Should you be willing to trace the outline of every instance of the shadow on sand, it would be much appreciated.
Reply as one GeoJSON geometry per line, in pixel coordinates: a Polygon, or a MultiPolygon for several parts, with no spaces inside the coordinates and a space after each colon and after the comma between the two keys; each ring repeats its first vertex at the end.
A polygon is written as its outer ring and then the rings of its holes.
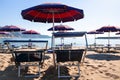
{"type": "MultiPolygon", "coordinates": [[[[56,67],[52,66],[50,66],[44,73],[42,78],[40,79],[43,80],[70,80],[70,78],[58,78],[58,69],[56,67]]],[[[61,68],[61,74],[66,75],[70,76],[69,75],[69,72],[67,67],[63,66],[61,68]]]]}
{"type": "Polygon", "coordinates": [[[30,77],[31,78],[19,77],[18,76],[17,72],[18,74],[17,70],[14,65],[12,66],[10,66],[6,67],[6,69],[2,71],[1,69],[0,72],[0,80],[34,80],[34,78],[30,77]]]}
{"type": "MultiPolygon", "coordinates": [[[[23,77],[25,76],[18,77],[18,74],[17,70],[14,65],[12,66],[5,67],[7,68],[4,70],[0,70],[0,80],[35,80],[35,77],[23,77]]],[[[58,75],[57,72],[58,72],[56,67],[52,66],[51,65],[48,69],[42,72],[41,73],[41,77],[38,78],[38,80],[70,80],[70,78],[62,78],[58,79],[58,75]]],[[[69,75],[69,72],[67,67],[61,67],[61,73],[64,75],[69,75]]],[[[23,72],[22,70],[21,72],[23,72]]],[[[37,80],[37,77],[36,78],[37,80]]]]}
{"type": "Polygon", "coordinates": [[[115,55],[111,54],[107,53],[109,54],[105,53],[100,53],[102,54],[89,54],[85,56],[88,58],[98,60],[108,60],[106,61],[115,60],[120,60],[120,56],[115,55]]]}

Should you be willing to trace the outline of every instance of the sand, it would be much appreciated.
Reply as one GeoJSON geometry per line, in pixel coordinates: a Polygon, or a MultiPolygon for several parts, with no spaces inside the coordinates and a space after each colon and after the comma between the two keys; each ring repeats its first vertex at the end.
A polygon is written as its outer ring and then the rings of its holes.
{"type": "MultiPolygon", "coordinates": [[[[76,80],[120,80],[120,53],[97,53],[93,51],[88,51],[86,56],[84,64],[80,66],[80,77],[76,80]]],[[[44,63],[42,68],[41,69],[41,76],[37,78],[25,78],[24,76],[18,77],[17,74],[17,68],[16,70],[14,62],[11,61],[11,56],[12,58],[11,54],[1,53],[0,54],[0,80],[75,80],[74,78],[68,79],[58,79],[57,74],[57,70],[53,65],[52,59],[52,55],[50,54],[46,54],[47,58],[44,63]]],[[[75,67],[70,67],[70,68],[65,67],[62,69],[64,73],[69,75],[72,74],[76,73],[77,72],[77,68],[75,67]]],[[[37,72],[38,68],[34,67],[30,67],[29,70],[29,72],[37,72]]]]}

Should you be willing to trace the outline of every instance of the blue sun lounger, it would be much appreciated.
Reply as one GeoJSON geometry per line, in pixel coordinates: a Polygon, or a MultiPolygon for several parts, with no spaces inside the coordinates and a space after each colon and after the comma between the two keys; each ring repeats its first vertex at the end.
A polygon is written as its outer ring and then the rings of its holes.
{"type": "Polygon", "coordinates": [[[56,32],[58,33],[53,33],[54,38],[58,38],[65,37],[63,38],[72,37],[85,37],[86,46],[85,49],[71,49],[73,48],[68,49],[64,48],[66,49],[54,49],[55,55],[56,53],[56,57],[55,60],[56,58],[56,63],[58,67],[58,78],[66,78],[75,77],[79,77],[80,75],[80,63],[83,63],[87,49],[87,44],[88,46],[87,41],[86,32],[56,32]],[[61,67],[63,66],[77,66],[78,68],[78,74],[76,75],[67,75],[61,74],[61,67]],[[73,61],[77,61],[77,64],[71,64],[73,65],[69,64],[62,65],[59,63],[63,62],[61,63],[68,62],[75,62],[73,61]]]}
{"type": "Polygon", "coordinates": [[[47,49],[48,41],[46,40],[5,40],[4,43],[8,44],[8,49],[10,49],[10,51],[12,54],[13,59],[17,68],[18,68],[18,77],[22,76],[21,73],[21,68],[23,67],[28,68],[30,66],[37,66],[39,70],[36,74],[27,74],[23,76],[28,77],[39,77],[40,75],[40,67],[44,61],[44,56],[45,54],[44,53],[47,49]],[[20,44],[29,43],[30,42],[39,44],[37,43],[42,44],[44,44],[44,46],[42,46],[42,49],[34,49],[30,48],[26,49],[21,49],[23,48],[18,49],[17,47],[17,50],[14,44],[14,46],[12,45],[13,43],[17,44],[22,43],[20,44]],[[30,63],[32,64],[29,64],[30,63]]]}

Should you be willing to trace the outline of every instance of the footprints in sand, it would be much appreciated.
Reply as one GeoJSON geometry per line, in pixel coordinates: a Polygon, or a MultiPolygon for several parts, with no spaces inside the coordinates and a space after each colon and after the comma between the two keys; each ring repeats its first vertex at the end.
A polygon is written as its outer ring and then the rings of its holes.
{"type": "Polygon", "coordinates": [[[120,79],[120,77],[117,75],[110,73],[105,73],[105,75],[110,77],[111,78],[116,79],[114,80],[119,79],[120,79]]]}
{"type": "Polygon", "coordinates": [[[118,74],[120,74],[119,66],[117,70],[116,67],[117,69],[117,65],[112,62],[109,62],[105,61],[107,62],[103,61],[95,61],[89,62],[91,61],[87,62],[86,62],[82,68],[81,71],[82,76],[81,74],[81,77],[84,78],[79,80],[87,80],[85,77],[88,76],[89,77],[88,80],[108,80],[108,79],[111,80],[120,80],[120,75],[118,74]],[[92,76],[96,76],[97,77],[92,77],[92,76]],[[98,77],[98,79],[94,79],[97,78],[98,77]],[[118,69],[119,71],[117,71],[118,69]]]}
{"type": "MultiPolygon", "coordinates": [[[[80,75],[79,79],[76,80],[120,80],[120,60],[116,59],[118,60],[109,60],[111,61],[103,60],[96,60],[88,58],[86,58],[85,61],[81,67],[80,65],[80,75]]],[[[53,80],[57,80],[57,69],[54,67],[50,67],[54,64],[53,63],[52,55],[48,54],[50,55],[46,55],[52,57],[48,59],[49,58],[45,59],[45,61],[41,69],[41,74],[42,72],[41,76],[43,76],[38,79],[37,78],[34,80],[48,80],[46,79],[53,80]]],[[[15,72],[17,71],[16,68],[12,71],[10,70],[14,68],[13,66],[11,68],[10,65],[13,65],[15,64],[10,61],[11,56],[6,54],[5,55],[0,54],[0,69],[2,73],[0,73],[1,74],[0,76],[4,74],[6,72],[7,72],[6,74],[10,76],[10,75],[17,76],[17,74],[15,72]]],[[[66,73],[70,73],[70,75],[72,74],[76,74],[78,70],[79,69],[75,67],[71,67],[69,68],[68,66],[68,69],[64,68],[63,73],[66,72],[66,73]],[[67,70],[69,71],[66,71],[67,70]]],[[[34,67],[30,67],[29,69],[28,67],[28,72],[31,73],[36,73],[38,70],[38,68],[34,67]]],[[[120,54],[115,54],[119,56],[120,56],[120,54]]],[[[19,80],[17,79],[11,79],[14,80],[19,80]]],[[[70,80],[74,80],[76,79],[72,79],[70,80]]],[[[5,79],[8,80],[10,79],[5,79]]],[[[0,79],[1,80],[1,76],[0,79]]],[[[64,80],[66,80],[65,78],[64,80]]]]}
{"type": "Polygon", "coordinates": [[[6,58],[6,56],[0,55],[1,56],[0,60],[0,64],[3,64],[1,65],[0,66],[0,70],[3,70],[1,71],[5,70],[5,69],[9,64],[10,63],[9,58],[6,58]]]}

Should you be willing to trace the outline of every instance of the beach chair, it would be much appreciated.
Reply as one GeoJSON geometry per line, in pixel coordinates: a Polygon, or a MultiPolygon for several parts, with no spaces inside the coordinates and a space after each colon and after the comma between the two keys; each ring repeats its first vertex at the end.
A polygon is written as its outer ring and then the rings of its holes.
{"type": "Polygon", "coordinates": [[[36,74],[26,74],[23,76],[27,77],[39,77],[40,75],[40,68],[42,65],[44,61],[44,56],[45,54],[44,53],[47,49],[48,41],[36,40],[7,40],[3,41],[9,43],[9,45],[8,46],[12,54],[13,60],[14,58],[15,66],[17,67],[18,71],[18,77],[22,76],[21,74],[21,70],[24,66],[24,69],[28,69],[29,66],[34,66],[38,67],[39,70],[38,71],[36,74]],[[23,43],[30,42],[35,43],[33,42],[37,43],[42,44],[42,48],[38,49],[30,49],[32,48],[28,49],[17,49],[10,45],[13,43],[21,43],[19,42],[23,43]],[[43,45],[44,43],[44,47],[43,45]]]}
{"type": "Polygon", "coordinates": [[[71,49],[72,48],[72,44],[64,44],[63,49],[71,49]]]}
{"type": "Polygon", "coordinates": [[[5,44],[0,43],[0,52],[5,53],[9,53],[9,51],[7,45],[5,44]]]}
{"type": "MultiPolygon", "coordinates": [[[[75,49],[70,46],[68,47],[67,45],[67,48],[64,48],[60,50],[61,49],[54,50],[55,54],[56,54],[56,58],[54,59],[56,59],[56,63],[58,70],[58,78],[69,78],[73,77],[78,78],[80,75],[80,66],[84,61],[85,56],[87,49],[87,47],[83,48],[83,49],[78,48],[80,49],[75,48],[75,49]],[[60,73],[62,72],[61,66],[62,68],[63,66],[68,67],[66,66],[72,67],[73,66],[77,66],[78,70],[78,73],[75,75],[68,75],[60,73]],[[74,62],[77,62],[75,65],[74,62]],[[71,64],[69,64],[70,61],[71,64]],[[68,63],[66,64],[64,64],[64,63],[68,63]],[[63,63],[62,65],[61,63],[62,63],[63,63]]],[[[87,33],[85,32],[66,32],[62,33],[55,33],[53,34],[55,38],[61,37],[65,37],[63,38],[68,37],[82,37],[83,36],[87,33]]],[[[87,46],[87,39],[85,35],[85,38],[86,46],[87,46]]]]}
{"type": "Polygon", "coordinates": [[[120,50],[120,44],[115,44],[115,48],[113,49],[117,50],[120,50]]]}
{"type": "Polygon", "coordinates": [[[80,64],[84,53],[84,49],[77,49],[75,50],[55,50],[56,56],[56,60],[58,64],[57,63],[58,67],[58,78],[62,78],[73,77],[79,77],[80,75],[80,64]],[[77,66],[78,70],[78,74],[77,75],[73,75],[69,76],[70,75],[65,75],[61,74],[60,70],[61,71],[60,67],[62,66],[77,66]],[[72,61],[77,61],[77,64],[73,64],[63,65],[59,64],[59,62],[68,62],[70,61],[74,62],[72,61]]]}

